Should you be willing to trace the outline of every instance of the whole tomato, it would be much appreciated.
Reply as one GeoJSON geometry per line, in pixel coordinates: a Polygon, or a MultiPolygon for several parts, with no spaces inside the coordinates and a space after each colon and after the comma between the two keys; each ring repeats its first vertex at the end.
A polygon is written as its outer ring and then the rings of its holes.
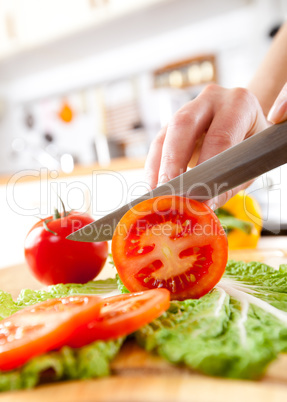
{"type": "Polygon", "coordinates": [[[88,224],[94,221],[88,214],[81,214],[73,211],[66,213],[59,214],[56,210],[54,215],[40,221],[34,225],[27,235],[25,242],[25,256],[27,263],[33,274],[40,282],[49,285],[60,283],[85,283],[96,277],[102,269],[106,261],[108,254],[108,242],[102,242],[92,243],[84,242],[77,242],[65,239],[68,235],[88,224]]]}

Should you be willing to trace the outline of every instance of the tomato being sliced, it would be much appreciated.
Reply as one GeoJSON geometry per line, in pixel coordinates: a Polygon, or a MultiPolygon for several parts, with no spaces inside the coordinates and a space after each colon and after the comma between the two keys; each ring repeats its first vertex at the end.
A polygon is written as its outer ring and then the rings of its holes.
{"type": "Polygon", "coordinates": [[[101,297],[95,296],[78,295],[69,297],[50,300],[25,308],[0,322],[0,370],[10,370],[18,367],[24,364],[31,358],[56,348],[63,346],[68,338],[75,330],[79,326],[91,321],[98,313],[100,309],[102,301],[101,297]]]}
{"type": "Polygon", "coordinates": [[[88,324],[78,328],[68,341],[68,345],[72,347],[80,347],[97,340],[101,340],[114,339],[121,336],[130,334],[146,324],[159,317],[169,307],[170,293],[165,289],[155,289],[144,292],[125,294],[104,299],[104,303],[101,309],[98,317],[88,324]]]}
{"type": "Polygon", "coordinates": [[[228,255],[228,247],[226,235],[217,217],[211,209],[204,204],[187,198],[176,196],[163,196],[141,202],[126,213],[119,222],[113,236],[112,245],[113,258],[119,275],[125,286],[132,292],[156,288],[167,288],[171,293],[171,299],[182,300],[188,298],[198,298],[209,292],[221,278],[225,269],[228,255]]]}

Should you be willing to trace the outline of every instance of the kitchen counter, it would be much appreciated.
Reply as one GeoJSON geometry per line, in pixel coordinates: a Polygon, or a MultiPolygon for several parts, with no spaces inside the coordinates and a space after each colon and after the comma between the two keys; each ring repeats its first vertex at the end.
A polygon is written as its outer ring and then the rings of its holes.
{"type": "MultiPolygon", "coordinates": [[[[260,261],[270,265],[276,268],[278,268],[280,264],[287,263],[287,236],[267,236],[265,237],[261,237],[257,249],[248,249],[229,252],[229,258],[231,259],[249,261],[260,261]]],[[[12,294],[13,298],[17,298],[18,295],[22,288],[38,289],[44,286],[34,278],[30,272],[26,264],[23,263],[4,268],[0,270],[0,288],[12,294]]],[[[114,269],[107,263],[98,277],[98,279],[103,279],[114,276],[114,269]]]]}
{"type": "MultiPolygon", "coordinates": [[[[192,401],[201,402],[239,402],[243,401],[280,402],[287,400],[287,355],[281,355],[275,362],[270,365],[266,374],[261,381],[255,381],[229,380],[205,376],[180,367],[176,367],[153,355],[147,353],[131,341],[124,346],[112,364],[112,377],[83,381],[73,381],[55,384],[43,385],[33,390],[0,394],[0,402],[31,402],[41,400],[41,402],[90,401],[137,402],[169,402],[173,401],[182,402],[192,401]]],[[[257,250],[242,250],[230,252],[230,258],[248,261],[255,260],[265,262],[273,266],[278,267],[280,263],[287,263],[287,237],[262,237],[257,250]]],[[[12,293],[15,298],[21,289],[27,287],[35,289],[43,287],[30,274],[25,264],[20,264],[0,271],[0,278],[1,288],[12,293]]]]}
{"type": "MultiPolygon", "coordinates": [[[[59,172],[57,178],[66,178],[89,175],[95,171],[118,171],[135,169],[139,169],[144,168],[145,158],[116,158],[111,160],[110,164],[103,166],[96,163],[89,165],[75,165],[74,170],[70,173],[59,172]]],[[[6,185],[9,181],[13,175],[13,173],[9,174],[0,175],[0,185],[6,185]]],[[[37,177],[29,175],[21,176],[21,182],[29,182],[39,180],[38,175],[37,177]]]]}

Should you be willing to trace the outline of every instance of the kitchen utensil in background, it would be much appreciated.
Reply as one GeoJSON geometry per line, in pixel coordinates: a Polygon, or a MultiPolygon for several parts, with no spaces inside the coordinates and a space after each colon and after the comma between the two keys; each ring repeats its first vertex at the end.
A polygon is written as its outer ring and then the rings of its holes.
{"type": "Polygon", "coordinates": [[[58,113],[58,116],[62,122],[66,123],[70,123],[73,119],[74,117],[74,113],[71,107],[67,101],[65,99],[62,104],[60,109],[58,113]]]}

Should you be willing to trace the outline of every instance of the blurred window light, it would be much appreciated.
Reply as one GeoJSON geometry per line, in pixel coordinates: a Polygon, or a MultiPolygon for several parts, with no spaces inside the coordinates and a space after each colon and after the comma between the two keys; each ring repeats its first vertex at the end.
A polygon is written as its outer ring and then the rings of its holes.
{"type": "Polygon", "coordinates": [[[13,150],[14,151],[18,153],[19,153],[25,150],[26,146],[26,141],[22,138],[16,138],[14,139],[13,140],[11,146],[13,150]]]}
{"type": "Polygon", "coordinates": [[[205,54],[174,62],[166,65],[154,71],[153,75],[154,79],[154,88],[162,88],[166,87],[183,89],[192,86],[196,86],[210,82],[216,82],[216,67],[215,63],[216,57],[214,54],[205,54]]]}
{"type": "Polygon", "coordinates": [[[169,82],[171,87],[179,88],[182,87],[183,83],[183,76],[181,71],[175,70],[171,72],[169,76],[169,82]]]}
{"type": "Polygon", "coordinates": [[[192,64],[188,69],[188,79],[190,84],[195,85],[200,84],[202,80],[202,70],[199,64],[192,64]]]}
{"type": "Polygon", "coordinates": [[[74,169],[74,160],[72,156],[72,155],[66,153],[62,155],[60,159],[61,170],[65,173],[71,173],[74,169]]]}
{"type": "Polygon", "coordinates": [[[214,78],[214,69],[213,65],[210,61],[206,61],[201,64],[201,71],[202,81],[209,82],[207,81],[212,81],[214,78]]]}
{"type": "Polygon", "coordinates": [[[158,101],[159,99],[159,113],[160,123],[161,127],[164,127],[170,120],[173,114],[172,106],[170,97],[168,92],[163,90],[159,94],[158,101]]]}

